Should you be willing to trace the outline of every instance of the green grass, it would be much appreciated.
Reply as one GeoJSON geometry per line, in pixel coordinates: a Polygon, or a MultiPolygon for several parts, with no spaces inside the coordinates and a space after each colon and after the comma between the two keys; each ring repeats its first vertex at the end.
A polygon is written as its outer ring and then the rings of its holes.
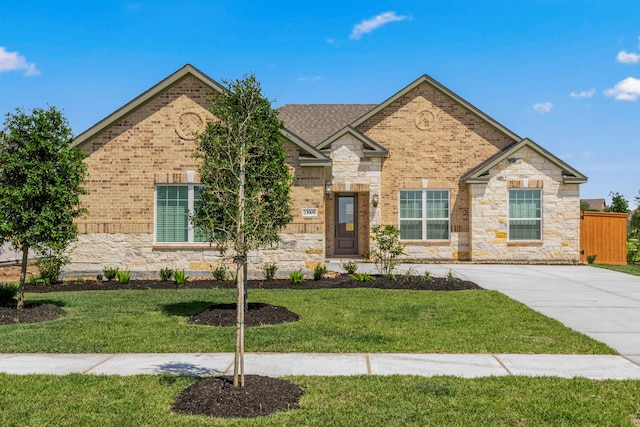
{"type": "Polygon", "coordinates": [[[197,416],[188,416],[172,413],[171,408],[175,395],[197,379],[166,376],[133,376],[129,377],[80,375],[58,377],[41,375],[15,376],[0,374],[0,425],[5,427],[20,426],[169,426],[459,426],[634,426],[640,422],[640,381],[597,381],[581,379],[510,377],[492,377],[473,379],[446,377],[423,378],[410,376],[290,377],[305,389],[299,409],[250,420],[233,419],[227,420],[197,416]]]}
{"type": "MultiPolygon", "coordinates": [[[[297,352],[534,353],[559,353],[610,354],[615,352],[605,345],[573,331],[495,291],[473,291],[441,292],[364,289],[335,289],[331,290],[251,290],[248,300],[284,306],[302,316],[300,322],[246,329],[246,351],[297,352]]],[[[63,292],[46,294],[27,294],[26,302],[51,302],[63,307],[67,315],[55,321],[33,324],[0,326],[0,353],[165,352],[233,352],[234,329],[186,324],[188,317],[199,312],[210,304],[234,302],[235,290],[171,289],[172,290],[63,292]]]]}
{"type": "Polygon", "coordinates": [[[633,275],[640,276],[640,264],[629,265],[623,265],[601,264],[590,264],[591,266],[606,269],[625,273],[633,275]]]}

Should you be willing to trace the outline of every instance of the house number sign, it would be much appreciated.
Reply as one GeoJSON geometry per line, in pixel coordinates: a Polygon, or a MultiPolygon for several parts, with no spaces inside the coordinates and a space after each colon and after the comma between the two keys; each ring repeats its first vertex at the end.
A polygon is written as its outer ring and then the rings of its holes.
{"type": "Polygon", "coordinates": [[[302,211],[302,216],[305,217],[317,217],[318,211],[318,209],[316,208],[303,208],[302,211]]]}

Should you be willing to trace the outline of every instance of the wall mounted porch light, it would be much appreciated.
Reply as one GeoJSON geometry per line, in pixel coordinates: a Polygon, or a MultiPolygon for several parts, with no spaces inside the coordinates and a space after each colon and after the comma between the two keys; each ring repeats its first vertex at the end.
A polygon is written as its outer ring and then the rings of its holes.
{"type": "Polygon", "coordinates": [[[332,183],[329,181],[327,181],[325,185],[325,195],[327,196],[331,196],[332,192],[332,183]]]}
{"type": "Polygon", "coordinates": [[[379,197],[377,193],[374,193],[373,197],[372,195],[372,203],[373,207],[378,207],[379,201],[379,197]]]}

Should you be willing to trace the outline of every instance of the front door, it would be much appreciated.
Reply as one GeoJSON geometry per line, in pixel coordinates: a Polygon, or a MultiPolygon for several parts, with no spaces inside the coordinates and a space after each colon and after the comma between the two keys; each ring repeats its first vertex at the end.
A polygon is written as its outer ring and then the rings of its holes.
{"type": "Polygon", "coordinates": [[[335,220],[336,228],[335,255],[358,255],[358,231],[357,220],[358,216],[357,207],[357,195],[342,195],[338,194],[336,197],[336,216],[335,220]]]}

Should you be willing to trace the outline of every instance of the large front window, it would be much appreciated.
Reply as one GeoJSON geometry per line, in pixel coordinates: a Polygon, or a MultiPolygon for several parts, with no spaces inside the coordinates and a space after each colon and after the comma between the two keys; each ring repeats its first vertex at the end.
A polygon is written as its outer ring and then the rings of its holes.
{"type": "Polygon", "coordinates": [[[541,240],[541,226],[542,222],[541,197],[541,191],[538,189],[513,189],[509,191],[509,240],[515,241],[520,240],[541,240]]]}
{"type": "Polygon", "coordinates": [[[400,238],[404,240],[447,240],[449,236],[449,190],[400,190],[400,197],[399,215],[400,229],[400,238]]]}
{"type": "Polygon", "coordinates": [[[158,185],[156,188],[156,242],[163,243],[175,243],[204,242],[203,236],[194,229],[189,218],[190,214],[194,213],[194,208],[200,200],[201,185],[158,185]]]}

